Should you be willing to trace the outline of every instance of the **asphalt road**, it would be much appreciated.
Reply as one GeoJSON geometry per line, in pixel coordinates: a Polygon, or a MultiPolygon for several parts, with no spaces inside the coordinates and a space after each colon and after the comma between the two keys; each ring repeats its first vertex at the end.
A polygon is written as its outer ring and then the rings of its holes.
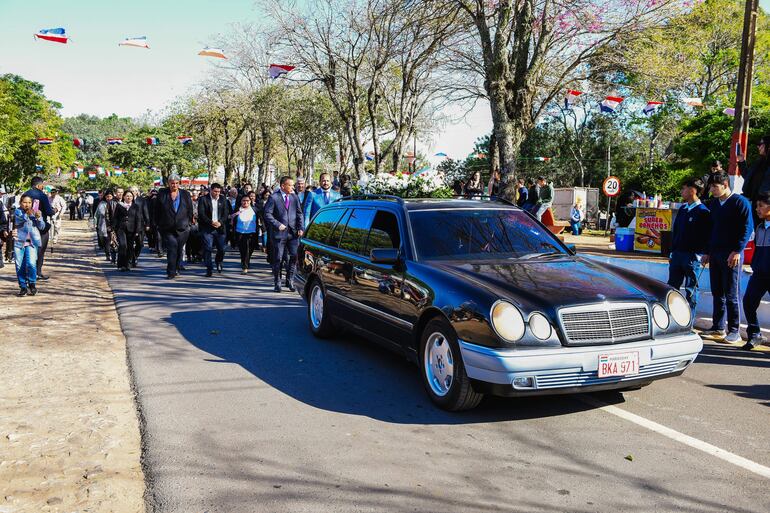
{"type": "Polygon", "coordinates": [[[129,347],[129,359],[143,417],[144,462],[151,510],[162,512],[507,511],[635,512],[670,511],[715,512],[770,512],[770,477],[759,475],[770,466],[770,352],[743,353],[733,347],[709,344],[698,361],[681,377],[664,380],[636,392],[524,399],[487,398],[475,411],[451,414],[432,407],[421,387],[417,369],[399,357],[350,334],[329,342],[314,339],[308,331],[304,304],[295,293],[275,294],[264,263],[254,275],[240,276],[235,254],[229,254],[224,274],[206,280],[201,266],[191,266],[181,279],[166,281],[162,261],[143,254],[141,268],[128,274],[107,271],[129,347]]]}

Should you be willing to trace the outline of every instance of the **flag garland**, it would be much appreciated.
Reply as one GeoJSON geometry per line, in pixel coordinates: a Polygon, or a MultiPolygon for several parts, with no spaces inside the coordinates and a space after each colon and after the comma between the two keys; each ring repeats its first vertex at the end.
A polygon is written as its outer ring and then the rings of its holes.
{"type": "Polygon", "coordinates": [[[76,138],[74,139],[73,140],[73,146],[78,148],[82,148],[83,147],[85,142],[84,139],[80,138],[76,138]]]}
{"type": "Polygon", "coordinates": [[[218,49],[206,47],[197,54],[200,56],[217,58],[226,60],[228,59],[224,53],[222,49],[218,49]]]}
{"type": "Polygon", "coordinates": [[[583,93],[582,91],[572,90],[568,90],[564,102],[564,108],[567,109],[571,107],[583,93]]]}
{"type": "Polygon", "coordinates": [[[292,71],[295,69],[295,66],[276,64],[271,64],[268,68],[268,74],[271,79],[275,79],[292,71]]]}
{"type": "Polygon", "coordinates": [[[123,144],[123,138],[108,138],[107,140],[107,144],[112,145],[119,145],[123,144]]]}
{"type": "Polygon", "coordinates": [[[664,102],[656,101],[649,101],[645,107],[644,106],[643,112],[646,116],[650,116],[656,112],[658,108],[664,104],[664,102]]]}
{"type": "Polygon", "coordinates": [[[41,29],[34,35],[35,39],[41,39],[46,41],[64,44],[68,43],[69,39],[64,28],[58,27],[60,28],[41,29]]]}
{"type": "Polygon", "coordinates": [[[189,144],[193,142],[193,138],[190,136],[178,136],[177,139],[181,144],[185,145],[189,144]]]}
{"type": "Polygon", "coordinates": [[[49,145],[53,143],[53,139],[51,138],[39,138],[38,137],[37,142],[39,145],[49,145]]]}
{"type": "Polygon", "coordinates": [[[155,137],[149,137],[145,139],[145,140],[148,145],[158,145],[159,143],[159,138],[155,137]]]}
{"type": "Polygon", "coordinates": [[[616,113],[624,99],[623,97],[615,96],[608,96],[600,103],[600,111],[604,113],[616,113]]]}
{"type": "Polygon", "coordinates": [[[118,46],[125,46],[149,49],[146,36],[138,36],[140,37],[128,38],[124,39],[122,42],[118,43],[118,46]]]}

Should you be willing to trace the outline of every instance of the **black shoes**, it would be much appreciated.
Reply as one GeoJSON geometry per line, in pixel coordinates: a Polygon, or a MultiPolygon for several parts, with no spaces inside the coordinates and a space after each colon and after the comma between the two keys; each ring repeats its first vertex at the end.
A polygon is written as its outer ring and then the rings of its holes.
{"type": "Polygon", "coordinates": [[[295,292],[296,290],[293,285],[292,282],[287,280],[285,284],[285,287],[291,292],[295,292]]]}
{"type": "Polygon", "coordinates": [[[36,295],[37,291],[36,285],[31,283],[28,285],[29,289],[29,294],[32,296],[36,295]]]}
{"type": "Polygon", "coordinates": [[[212,273],[213,274],[211,269],[207,269],[205,276],[208,277],[212,277],[212,273]]]}
{"type": "Polygon", "coordinates": [[[216,263],[217,272],[220,273],[222,273],[223,269],[223,267],[222,263],[216,263]]]}
{"type": "Polygon", "coordinates": [[[45,281],[49,279],[49,276],[47,275],[42,274],[38,274],[37,279],[45,281]]]}
{"type": "Polygon", "coordinates": [[[282,289],[280,283],[275,283],[274,290],[274,292],[282,292],[282,289]]]}
{"type": "Polygon", "coordinates": [[[22,286],[17,294],[18,297],[22,297],[27,295],[28,293],[28,289],[22,286]]]}

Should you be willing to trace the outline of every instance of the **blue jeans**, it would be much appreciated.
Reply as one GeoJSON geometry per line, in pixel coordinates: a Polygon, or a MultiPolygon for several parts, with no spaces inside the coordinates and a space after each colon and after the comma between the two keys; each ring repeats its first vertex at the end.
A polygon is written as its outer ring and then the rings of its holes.
{"type": "Polygon", "coordinates": [[[226,235],[217,231],[200,231],[204,245],[204,260],[206,267],[209,271],[213,269],[212,256],[213,247],[216,246],[216,254],[215,261],[217,264],[221,264],[223,260],[225,251],[225,243],[226,235]]]}
{"type": "Polygon", "coordinates": [[[37,277],[37,248],[34,246],[26,246],[24,247],[14,247],[15,262],[17,277],[20,288],[27,288],[30,284],[35,285],[37,277]]]}
{"type": "Polygon", "coordinates": [[[581,224],[580,222],[570,221],[570,223],[572,234],[577,236],[580,235],[581,229],[581,224]]]}
{"type": "Polygon", "coordinates": [[[743,306],[747,322],[747,334],[749,338],[760,333],[760,328],[757,315],[757,310],[760,305],[761,300],[765,293],[770,292],[770,277],[761,277],[754,274],[749,280],[743,300],[743,306]]]}
{"type": "Polygon", "coordinates": [[[727,315],[727,332],[738,332],[740,321],[740,305],[739,301],[740,277],[742,271],[743,259],[742,254],[739,264],[734,268],[727,267],[728,252],[718,252],[710,255],[709,261],[711,290],[713,298],[713,318],[712,329],[725,330],[725,311],[727,315]]]}
{"type": "Polygon", "coordinates": [[[668,284],[676,289],[680,289],[684,282],[685,296],[694,314],[695,312],[697,303],[698,285],[698,276],[701,266],[698,256],[694,253],[679,251],[674,251],[671,255],[669,267],[669,273],[668,284]]]}

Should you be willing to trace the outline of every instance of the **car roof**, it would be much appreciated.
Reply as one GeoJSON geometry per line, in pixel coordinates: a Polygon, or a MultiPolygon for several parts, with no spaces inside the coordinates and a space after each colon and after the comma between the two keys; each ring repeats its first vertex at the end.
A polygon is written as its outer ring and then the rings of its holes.
{"type": "Polygon", "coordinates": [[[371,196],[362,198],[350,197],[334,202],[335,206],[351,207],[356,206],[393,206],[402,205],[406,210],[410,211],[452,209],[487,209],[491,208],[518,209],[518,207],[502,201],[495,201],[475,199],[453,198],[415,198],[403,199],[395,197],[380,197],[371,196]]]}

